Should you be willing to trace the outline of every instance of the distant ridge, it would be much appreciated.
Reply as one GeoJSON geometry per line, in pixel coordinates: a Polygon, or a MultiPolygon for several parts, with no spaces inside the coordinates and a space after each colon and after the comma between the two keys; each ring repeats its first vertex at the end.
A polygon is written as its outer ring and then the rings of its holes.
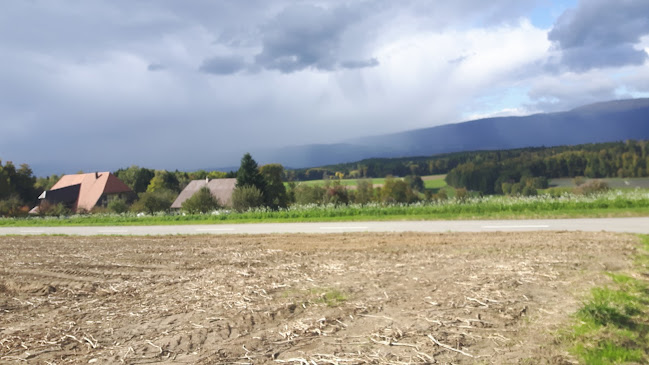
{"type": "Polygon", "coordinates": [[[583,106],[564,112],[535,114],[527,116],[486,118],[464,122],[377,136],[370,136],[346,141],[342,143],[295,146],[287,147],[267,152],[259,160],[263,162],[278,162],[291,167],[302,167],[319,166],[360,160],[367,158],[420,156],[472,150],[489,150],[544,146],[573,145],[591,143],[620,141],[630,139],[649,139],[649,98],[600,102],[583,106]]]}

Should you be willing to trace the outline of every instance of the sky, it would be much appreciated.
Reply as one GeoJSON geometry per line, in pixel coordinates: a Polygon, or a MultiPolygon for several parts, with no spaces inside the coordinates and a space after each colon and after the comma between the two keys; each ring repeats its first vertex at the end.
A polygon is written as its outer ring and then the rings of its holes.
{"type": "Polygon", "coordinates": [[[268,162],[257,151],[293,145],[339,142],[357,137],[390,133],[487,117],[561,111],[593,102],[649,96],[649,0],[465,0],[443,1],[415,0],[303,0],[202,0],[182,1],[160,0],[27,0],[2,2],[0,24],[0,160],[29,164],[38,176],[83,171],[111,171],[132,165],[183,171],[235,166],[246,151],[262,163],[268,162]]]}

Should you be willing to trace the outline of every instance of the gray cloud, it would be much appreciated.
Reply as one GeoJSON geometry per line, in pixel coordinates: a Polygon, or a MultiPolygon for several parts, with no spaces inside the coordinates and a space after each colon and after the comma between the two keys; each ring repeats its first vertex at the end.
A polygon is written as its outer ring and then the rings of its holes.
{"type": "Polygon", "coordinates": [[[580,1],[576,9],[569,10],[561,15],[548,35],[548,39],[554,43],[556,47],[561,53],[560,63],[571,70],[581,72],[594,68],[603,67],[614,67],[626,65],[640,65],[646,61],[647,55],[645,51],[634,48],[642,36],[649,34],[649,1],[643,0],[589,0],[580,1]]]}
{"type": "Polygon", "coordinates": [[[147,66],[147,70],[150,71],[158,71],[165,70],[166,68],[166,66],[156,63],[152,63],[147,66]]]}
{"type": "Polygon", "coordinates": [[[361,15],[358,10],[346,7],[327,8],[311,5],[301,4],[287,7],[262,28],[262,41],[263,51],[256,56],[255,61],[258,66],[268,69],[288,73],[310,68],[327,71],[333,70],[339,67],[358,68],[374,66],[378,63],[363,59],[342,61],[341,46],[345,34],[353,24],[361,21],[361,15]]]}
{"type": "Polygon", "coordinates": [[[234,74],[243,70],[248,66],[246,63],[244,58],[239,56],[217,56],[204,60],[202,64],[199,68],[200,71],[206,73],[220,75],[225,75],[234,74]]]}
{"type": "MultiPolygon", "coordinates": [[[[546,0],[463,0],[443,2],[426,0],[299,0],[194,0],[186,3],[173,0],[101,0],[71,4],[64,0],[34,0],[3,3],[0,25],[0,53],[4,56],[0,73],[0,159],[30,163],[38,174],[112,169],[137,164],[153,168],[188,169],[236,165],[242,153],[263,147],[277,147],[293,144],[338,142],[343,130],[346,138],[430,126],[458,120],[464,109],[476,104],[475,95],[493,95],[495,86],[528,84],[548,73],[540,67],[529,67],[523,77],[514,67],[521,64],[513,58],[510,66],[459,45],[452,38],[471,44],[471,37],[484,38],[504,50],[495,56],[516,56],[517,48],[500,42],[500,37],[512,31],[527,40],[531,33],[542,35],[542,30],[521,26],[520,19],[546,0]],[[231,75],[222,80],[212,75],[231,75]]],[[[591,88],[589,79],[534,84],[529,99],[552,108],[575,103],[574,95],[585,95],[580,101],[611,98],[611,91],[632,80],[623,79],[591,88]]],[[[631,37],[613,45],[632,46],[637,38],[631,37]]],[[[565,60],[569,60],[568,45],[561,36],[565,60]]],[[[644,82],[628,90],[646,90],[646,71],[644,82]]],[[[557,21],[574,27],[579,19],[557,21]]]]}
{"type": "Polygon", "coordinates": [[[371,58],[366,60],[348,61],[345,61],[340,63],[341,67],[348,69],[354,69],[371,67],[375,67],[379,65],[379,61],[375,58],[371,58]]]}

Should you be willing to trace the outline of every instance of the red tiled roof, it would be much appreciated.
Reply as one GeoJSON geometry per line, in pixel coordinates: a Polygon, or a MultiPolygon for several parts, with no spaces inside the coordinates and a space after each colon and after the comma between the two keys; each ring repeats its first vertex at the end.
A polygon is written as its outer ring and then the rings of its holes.
{"type": "Polygon", "coordinates": [[[115,176],[109,172],[101,172],[97,173],[93,173],[70,175],[64,175],[50,190],[58,189],[74,185],[81,184],[79,195],[75,209],[76,210],[82,209],[88,211],[93,209],[103,194],[127,193],[132,191],[129,187],[115,176]]]}

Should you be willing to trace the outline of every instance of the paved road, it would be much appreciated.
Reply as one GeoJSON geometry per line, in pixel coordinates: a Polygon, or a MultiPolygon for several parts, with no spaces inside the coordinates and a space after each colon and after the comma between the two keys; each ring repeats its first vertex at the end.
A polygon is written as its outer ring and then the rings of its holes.
{"type": "Polygon", "coordinates": [[[565,219],[530,220],[482,220],[460,221],[392,221],[370,222],[298,223],[223,224],[213,225],[138,226],[69,227],[0,227],[0,235],[36,235],[41,234],[96,235],[159,235],[182,234],[257,234],[280,233],[329,233],[352,232],[479,232],[500,231],[603,231],[640,233],[649,234],[649,217],[633,218],[565,219]]]}

